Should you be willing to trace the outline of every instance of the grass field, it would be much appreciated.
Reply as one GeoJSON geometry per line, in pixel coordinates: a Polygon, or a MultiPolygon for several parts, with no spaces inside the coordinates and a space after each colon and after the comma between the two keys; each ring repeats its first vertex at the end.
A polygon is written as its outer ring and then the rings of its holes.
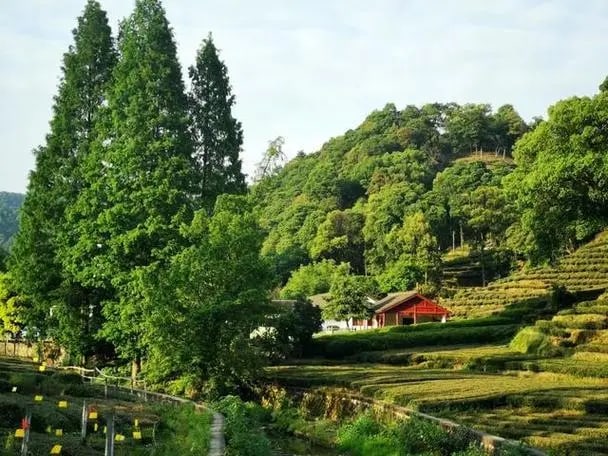
{"type": "Polygon", "coordinates": [[[185,454],[194,448],[202,454],[206,454],[210,437],[211,413],[195,411],[193,406],[185,405],[165,405],[143,402],[127,393],[111,390],[111,399],[105,399],[103,388],[84,385],[78,375],[49,371],[42,373],[37,371],[38,365],[2,359],[0,363],[0,455],[18,455],[22,439],[15,436],[16,430],[21,427],[21,421],[29,411],[31,415],[31,431],[28,455],[48,455],[54,445],[62,445],[61,455],[81,455],[86,456],[103,455],[105,442],[104,428],[110,415],[113,415],[116,434],[124,436],[124,440],[115,442],[115,455],[166,455],[185,454]],[[88,412],[97,412],[97,417],[88,421],[86,442],[81,442],[81,420],[84,402],[88,412]],[[137,438],[135,432],[141,433],[141,439],[137,438]]]}

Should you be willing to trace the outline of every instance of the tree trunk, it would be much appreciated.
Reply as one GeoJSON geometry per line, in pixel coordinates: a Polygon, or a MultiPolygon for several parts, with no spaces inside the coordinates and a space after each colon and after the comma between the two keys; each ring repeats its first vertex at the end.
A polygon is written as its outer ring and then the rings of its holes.
{"type": "Polygon", "coordinates": [[[452,251],[456,250],[455,249],[455,238],[456,234],[455,230],[452,230],[452,251]]]}
{"type": "Polygon", "coordinates": [[[464,245],[464,236],[462,222],[463,221],[459,222],[460,234],[460,247],[462,248],[464,245]]]}
{"type": "Polygon", "coordinates": [[[133,382],[135,381],[141,369],[141,359],[137,356],[132,362],[131,377],[133,382]]]}
{"type": "Polygon", "coordinates": [[[484,287],[486,286],[485,267],[484,246],[484,242],[482,237],[480,251],[480,259],[482,278],[482,286],[484,287]]]}

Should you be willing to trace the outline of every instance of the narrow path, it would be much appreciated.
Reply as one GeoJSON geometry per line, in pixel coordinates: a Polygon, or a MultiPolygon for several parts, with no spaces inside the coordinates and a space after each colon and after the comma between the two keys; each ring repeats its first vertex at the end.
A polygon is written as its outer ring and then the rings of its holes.
{"type": "Polygon", "coordinates": [[[213,421],[211,427],[211,439],[210,443],[209,456],[223,456],[225,451],[224,424],[224,416],[214,411],[213,416],[213,421]]]}

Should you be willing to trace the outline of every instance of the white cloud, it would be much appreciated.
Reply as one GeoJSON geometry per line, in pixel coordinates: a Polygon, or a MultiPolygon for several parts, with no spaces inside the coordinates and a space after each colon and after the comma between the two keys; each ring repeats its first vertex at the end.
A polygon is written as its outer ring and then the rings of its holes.
{"type": "MultiPolygon", "coordinates": [[[[292,154],[301,149],[311,152],[332,136],[358,125],[369,111],[391,101],[400,106],[436,101],[511,103],[527,118],[545,113],[546,107],[562,97],[594,93],[608,69],[601,56],[607,55],[608,3],[601,0],[582,1],[468,0],[459,2],[415,0],[382,0],[375,2],[360,0],[312,0],[307,2],[218,0],[165,0],[168,17],[173,27],[183,69],[190,65],[203,38],[211,30],[227,64],[237,101],[236,114],[245,129],[244,165],[249,174],[270,140],[279,135],[286,137],[286,150],[292,154]]],[[[71,41],[71,33],[85,0],[23,0],[4,4],[0,26],[0,189],[24,191],[28,169],[34,164],[30,150],[43,141],[47,129],[62,56],[71,41]]],[[[133,4],[122,0],[102,0],[116,32],[118,20],[128,14],[133,4]]]]}

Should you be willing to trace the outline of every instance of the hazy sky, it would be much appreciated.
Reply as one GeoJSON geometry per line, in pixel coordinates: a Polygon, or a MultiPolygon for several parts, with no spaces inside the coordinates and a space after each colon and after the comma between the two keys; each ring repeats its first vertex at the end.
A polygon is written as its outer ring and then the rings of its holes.
{"type": "MultiPolygon", "coordinates": [[[[180,60],[184,71],[193,61],[197,47],[210,30],[228,68],[237,102],[235,116],[242,122],[245,135],[243,161],[249,175],[271,139],[281,134],[286,140],[285,149],[290,157],[300,150],[310,152],[318,149],[326,140],[358,125],[370,111],[393,101],[398,107],[435,101],[490,102],[494,107],[511,102],[525,119],[544,114],[551,103],[571,95],[592,95],[608,72],[608,0],[535,1],[531,0],[374,0],[164,0],[164,4],[177,41],[180,60]]],[[[26,189],[28,172],[35,165],[31,150],[44,141],[59,78],[62,55],[71,43],[71,32],[86,0],[0,0],[0,190],[22,192],[26,189]]],[[[119,20],[131,12],[133,0],[101,0],[102,6],[108,11],[114,34],[119,20]]]]}

